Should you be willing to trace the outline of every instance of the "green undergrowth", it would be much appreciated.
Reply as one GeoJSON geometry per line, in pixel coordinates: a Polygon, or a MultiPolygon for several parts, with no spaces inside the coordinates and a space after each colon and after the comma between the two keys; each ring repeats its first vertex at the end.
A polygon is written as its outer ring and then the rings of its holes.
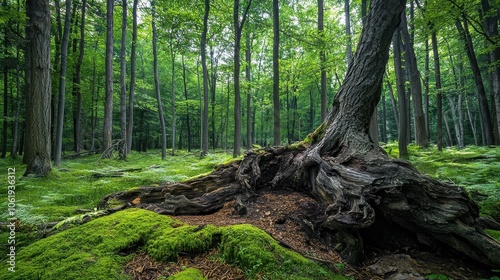
{"type": "MultiPolygon", "coordinates": [[[[80,226],[71,228],[33,243],[17,252],[15,273],[9,272],[5,260],[1,264],[0,279],[133,279],[128,275],[124,274],[123,269],[124,264],[132,259],[135,253],[141,251],[147,253],[155,260],[168,262],[175,261],[179,254],[196,254],[217,248],[220,260],[236,265],[243,270],[249,279],[347,279],[294,252],[282,247],[265,232],[251,225],[239,225],[220,227],[210,226],[191,226],[175,220],[171,217],[140,209],[129,209],[99,218],[80,226]]],[[[196,270],[187,270],[168,279],[202,279],[196,270]],[[188,278],[192,275],[199,278],[188,278]]]]}
{"type": "MultiPolygon", "coordinates": [[[[50,174],[45,178],[22,177],[26,166],[21,163],[21,159],[15,160],[8,158],[0,160],[0,173],[6,176],[7,168],[16,167],[16,218],[24,223],[37,224],[54,221],[59,221],[77,214],[75,211],[82,208],[92,210],[100,199],[108,194],[145,185],[155,185],[165,182],[177,182],[212,171],[215,166],[228,160],[232,156],[221,153],[212,154],[200,159],[199,154],[178,151],[176,156],[167,156],[166,160],[162,161],[159,150],[146,153],[132,152],[128,157],[127,161],[112,159],[101,159],[100,155],[85,156],[81,158],[63,160],[59,167],[54,167],[50,174]],[[141,169],[138,171],[119,171],[128,169],[141,169]]],[[[3,191],[0,195],[0,209],[7,209],[7,193],[3,191]]],[[[0,220],[8,219],[6,211],[0,211],[0,220]]]]}
{"type": "Polygon", "coordinates": [[[168,277],[167,280],[206,280],[206,278],[202,276],[204,275],[198,269],[192,268],[188,268],[184,270],[183,271],[176,274],[168,277]]]}
{"type": "MultiPolygon", "coordinates": [[[[447,181],[465,187],[471,196],[480,206],[481,214],[488,216],[500,221],[500,148],[496,147],[486,147],[468,146],[463,149],[449,148],[445,148],[440,153],[435,145],[428,148],[421,148],[415,145],[408,145],[409,160],[420,172],[438,180],[447,181]]],[[[391,143],[384,146],[389,156],[396,158],[399,152],[397,143],[391,143]]]]}

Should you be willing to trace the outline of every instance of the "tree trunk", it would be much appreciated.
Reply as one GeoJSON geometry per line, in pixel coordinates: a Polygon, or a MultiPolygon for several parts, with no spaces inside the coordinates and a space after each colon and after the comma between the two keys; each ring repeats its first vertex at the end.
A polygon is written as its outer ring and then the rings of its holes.
{"type": "MultiPolygon", "coordinates": [[[[493,81],[492,93],[493,97],[494,97],[492,101],[494,102],[493,110],[496,114],[496,119],[492,121],[496,122],[497,134],[497,138],[500,142],[500,67],[498,64],[500,61],[500,47],[496,44],[490,52],[491,66],[492,70],[491,73],[493,81]]],[[[487,35],[491,38],[498,38],[498,25],[497,23],[499,19],[498,14],[490,12],[491,8],[488,0],[481,0],[483,12],[486,16],[485,21],[485,30],[487,35]]],[[[499,143],[495,143],[498,145],[499,143]]]]}
{"type": "Polygon", "coordinates": [[[67,62],[69,35],[71,19],[71,0],[66,0],[66,9],[64,25],[64,30],[62,39],[61,44],[61,63],[59,77],[59,91],[58,114],[57,125],[56,140],[55,151],[54,166],[59,166],[61,162],[62,147],[63,133],[64,122],[65,104],[66,82],[67,62]]]}
{"type": "Polygon", "coordinates": [[[401,40],[400,31],[396,30],[393,40],[394,60],[394,64],[396,76],[396,84],[398,100],[399,112],[398,121],[399,119],[398,132],[398,138],[399,158],[407,158],[408,156],[407,148],[408,142],[408,135],[407,110],[408,112],[405,90],[405,80],[403,71],[402,66],[402,61],[401,40]]]}
{"type": "MultiPolygon", "coordinates": [[[[2,136],[1,153],[0,158],[5,158],[7,151],[7,142],[8,120],[8,72],[9,68],[8,67],[8,63],[5,63],[3,67],[3,82],[4,80],[3,89],[3,119],[2,136]]],[[[8,36],[5,32],[4,39],[4,58],[7,58],[8,54],[8,36]]]]}
{"type": "Polygon", "coordinates": [[[163,107],[160,92],[160,88],[158,70],[157,45],[157,34],[156,21],[155,16],[156,18],[155,10],[154,1],[151,2],[152,10],[152,27],[153,37],[152,41],[153,47],[153,69],[154,75],[155,91],[157,102],[158,113],[160,122],[161,130],[162,160],[166,160],[166,151],[167,147],[166,132],[166,126],[163,111],[163,107]]]}
{"type": "Polygon", "coordinates": [[[127,153],[130,153],[132,145],[133,130],[134,112],[134,99],[135,93],[136,71],[136,55],[137,33],[137,12],[138,0],[134,0],[133,2],[132,19],[133,23],[132,30],[132,44],[131,48],[130,69],[129,107],[128,110],[128,117],[127,138],[126,136],[127,144],[127,153]]]}
{"type": "Polygon", "coordinates": [[[120,159],[125,160],[127,155],[127,114],[126,100],[127,96],[126,83],[126,51],[127,19],[127,0],[122,0],[122,27],[121,40],[120,63],[120,127],[121,137],[120,141],[123,141],[118,146],[120,159]]]}
{"type": "Polygon", "coordinates": [[[384,233],[396,238],[404,230],[407,235],[414,236],[414,242],[440,244],[453,248],[462,254],[493,267],[500,265],[500,244],[483,231],[480,224],[478,207],[460,187],[436,181],[420,174],[407,162],[389,158],[385,152],[371,141],[368,135],[369,121],[380,98],[384,69],[388,60],[391,37],[398,24],[406,1],[396,0],[373,0],[356,54],[325,122],[300,145],[248,153],[242,160],[223,165],[209,175],[181,183],[166,184],[159,187],[144,187],[107,196],[101,200],[99,207],[105,207],[111,198],[114,203],[122,201],[122,206],[115,205],[115,210],[133,206],[149,209],[163,214],[196,214],[216,212],[226,203],[235,200],[246,203],[265,189],[289,189],[306,193],[316,199],[323,214],[314,216],[313,228],[317,233],[337,240],[337,248],[346,261],[356,262],[361,260],[364,245],[363,236],[384,233]]]}
{"type": "Polygon", "coordinates": [[[327,115],[328,100],[327,91],[327,85],[326,68],[325,63],[326,65],[326,60],[324,40],[325,40],[324,35],[324,0],[318,0],[318,27],[319,35],[321,39],[321,45],[319,46],[320,50],[319,52],[320,60],[320,69],[321,73],[320,74],[321,106],[321,121],[324,121],[327,115]]]}
{"type": "Polygon", "coordinates": [[[438,49],[437,40],[437,36],[435,31],[433,31],[431,41],[432,39],[432,46],[434,59],[435,71],[435,76],[437,96],[436,106],[437,116],[437,140],[436,138],[438,150],[441,151],[442,149],[442,119],[443,121],[442,112],[442,105],[441,82],[441,76],[439,56],[438,49]]]}
{"type": "Polygon", "coordinates": [[[202,156],[207,155],[208,151],[209,140],[208,121],[208,93],[209,87],[208,82],[209,76],[207,67],[206,56],[206,40],[208,28],[208,18],[210,10],[210,0],[205,0],[205,10],[203,20],[203,29],[201,39],[201,60],[203,76],[203,102],[202,139],[202,143],[201,147],[202,151],[202,156]]]}
{"type": "MultiPolygon", "coordinates": [[[[187,151],[189,152],[191,151],[192,139],[190,121],[190,109],[188,93],[187,85],[187,81],[186,68],[184,60],[184,54],[182,54],[183,79],[184,93],[184,94],[186,102],[186,119],[187,139],[187,151]]],[[[179,146],[179,149],[181,149],[181,146],[179,146]]],[[[181,143],[181,141],[178,142],[181,143]]]]}
{"type": "Polygon", "coordinates": [[[405,62],[408,70],[408,74],[410,81],[412,99],[413,103],[416,140],[417,145],[424,147],[428,146],[428,142],[427,131],[425,127],[425,117],[422,105],[422,90],[420,78],[420,73],[418,69],[413,44],[408,31],[408,25],[404,11],[403,13],[400,28],[405,47],[405,62]]]}
{"type": "Polygon", "coordinates": [[[246,97],[246,110],[247,114],[246,123],[246,149],[251,151],[252,147],[252,119],[251,101],[252,97],[251,90],[252,89],[251,82],[251,40],[250,31],[248,31],[246,38],[246,50],[245,54],[246,60],[246,66],[245,73],[247,82],[246,97]]]}
{"type": "Polygon", "coordinates": [[[26,55],[27,65],[26,72],[27,94],[26,113],[26,148],[24,156],[24,160],[27,164],[26,170],[24,175],[33,174],[37,176],[45,176],[50,172],[51,168],[50,155],[51,155],[50,134],[50,121],[51,109],[50,105],[51,93],[50,40],[51,21],[50,12],[50,5],[48,0],[28,0],[26,3],[26,9],[28,21],[26,28],[26,39],[27,44],[26,55]]]}
{"type": "Polygon", "coordinates": [[[84,52],[85,48],[85,23],[86,5],[87,1],[83,0],[81,10],[80,36],[79,47],[79,52],[78,59],[76,64],[75,75],[73,81],[73,96],[75,97],[74,116],[74,150],[76,154],[80,154],[82,145],[81,136],[82,105],[81,86],[81,67],[83,63],[84,52]]]}
{"type": "Polygon", "coordinates": [[[273,115],[274,119],[273,124],[273,146],[279,146],[281,142],[280,135],[281,128],[280,127],[280,101],[279,94],[280,96],[279,56],[280,58],[279,51],[280,38],[279,29],[279,0],[273,0],[273,30],[274,34],[273,41],[273,115]]]}
{"type": "Polygon", "coordinates": [[[103,157],[111,158],[113,153],[112,146],[113,112],[113,39],[113,10],[114,0],[106,0],[106,9],[107,11],[106,16],[107,20],[106,35],[106,50],[105,67],[106,71],[105,92],[104,119],[103,124],[103,157]]]}
{"type": "Polygon", "coordinates": [[[344,4],[345,22],[345,28],[347,40],[346,49],[346,55],[347,65],[350,66],[352,59],[352,46],[351,37],[350,16],[350,3],[349,5],[350,0],[344,0],[344,4]]]}
{"type": "Polygon", "coordinates": [[[478,97],[478,101],[481,115],[482,126],[485,137],[484,138],[485,145],[491,145],[494,143],[493,138],[493,128],[491,120],[486,94],[483,82],[477,60],[470,35],[468,30],[467,19],[464,20],[464,26],[462,26],[462,23],[458,18],[455,23],[460,36],[459,36],[466,50],[467,56],[468,56],[474,79],[476,86],[476,92],[478,97]]]}
{"type": "Polygon", "coordinates": [[[174,47],[173,34],[174,30],[172,28],[170,35],[170,44],[171,66],[171,111],[172,115],[171,124],[171,142],[172,146],[171,151],[171,155],[175,155],[176,145],[175,147],[176,131],[176,105],[175,78],[175,52],[174,47]]]}

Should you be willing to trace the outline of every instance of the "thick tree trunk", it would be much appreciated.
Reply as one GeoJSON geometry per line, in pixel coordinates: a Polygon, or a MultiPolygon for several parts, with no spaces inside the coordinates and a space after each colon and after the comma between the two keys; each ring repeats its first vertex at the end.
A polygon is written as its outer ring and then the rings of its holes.
{"type": "Polygon", "coordinates": [[[421,242],[427,244],[436,243],[445,244],[466,255],[491,266],[500,266],[500,244],[484,233],[479,223],[478,208],[462,188],[437,181],[421,175],[407,162],[388,158],[384,151],[369,139],[368,132],[370,119],[380,97],[383,74],[389,55],[389,47],[392,35],[398,25],[406,0],[373,0],[356,54],[325,122],[300,145],[247,153],[243,160],[221,166],[209,175],[181,183],[168,184],[158,187],[145,187],[110,195],[102,199],[100,207],[107,206],[116,210],[132,206],[144,208],[167,214],[191,214],[210,213],[216,211],[229,201],[236,200],[235,208],[258,194],[260,190],[285,188],[307,193],[323,205],[324,212],[315,221],[314,229],[327,236],[336,237],[342,256],[348,261],[359,261],[362,256],[363,244],[362,235],[379,230],[396,235],[403,229],[421,242]]]}
{"type": "Polygon", "coordinates": [[[50,55],[50,30],[51,28],[50,5],[48,0],[28,0],[26,4],[27,18],[29,19],[26,28],[26,33],[27,45],[25,58],[27,62],[26,79],[27,96],[26,111],[26,150],[24,156],[24,162],[28,163],[24,175],[33,174],[37,176],[45,176],[50,172],[51,168],[50,155],[51,155],[50,134],[50,117],[51,111],[50,102],[51,98],[50,55]]]}
{"type": "Polygon", "coordinates": [[[405,90],[405,80],[402,65],[402,59],[401,40],[400,31],[397,29],[393,37],[394,63],[396,79],[396,85],[398,100],[399,110],[398,121],[398,138],[399,158],[408,158],[407,144],[408,146],[408,134],[409,132],[407,118],[407,113],[408,109],[407,104],[405,90]]]}

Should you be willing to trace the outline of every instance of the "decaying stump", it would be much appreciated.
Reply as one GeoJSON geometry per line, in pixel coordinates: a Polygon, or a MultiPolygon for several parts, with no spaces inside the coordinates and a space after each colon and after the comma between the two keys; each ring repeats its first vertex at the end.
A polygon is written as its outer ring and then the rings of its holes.
{"type": "Polygon", "coordinates": [[[318,229],[336,236],[343,245],[340,250],[343,257],[349,261],[358,261],[362,255],[363,241],[360,233],[367,228],[376,228],[377,223],[388,229],[403,229],[424,244],[444,244],[478,261],[493,267],[500,267],[500,244],[484,232],[480,218],[478,207],[460,187],[434,180],[420,174],[407,162],[388,158],[385,152],[369,138],[368,133],[370,118],[380,97],[382,79],[388,55],[392,35],[400,20],[400,16],[405,4],[405,0],[374,0],[365,24],[355,58],[337,95],[330,113],[324,123],[301,144],[291,147],[272,148],[247,153],[243,160],[222,166],[207,176],[180,183],[168,184],[158,187],[145,187],[109,195],[102,199],[99,206],[110,208],[140,207],[166,214],[195,214],[210,213],[222,208],[225,203],[232,200],[247,201],[264,189],[290,189],[308,194],[327,207],[318,229]]]}

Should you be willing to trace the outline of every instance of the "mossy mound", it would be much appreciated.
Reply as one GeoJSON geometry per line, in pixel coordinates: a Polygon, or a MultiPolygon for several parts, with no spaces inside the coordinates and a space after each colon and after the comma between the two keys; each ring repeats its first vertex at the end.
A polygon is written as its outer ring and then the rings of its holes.
{"type": "MultiPolygon", "coordinates": [[[[128,209],[67,230],[34,243],[20,250],[16,256],[16,273],[9,272],[3,261],[0,279],[132,279],[123,272],[123,266],[137,250],[143,250],[156,260],[169,261],[175,260],[180,253],[197,254],[218,247],[221,259],[242,268],[248,278],[289,279],[345,279],[340,276],[292,251],[283,248],[265,232],[251,225],[239,225],[223,227],[207,226],[190,226],[166,216],[160,215],[150,211],[138,209],[128,209]]],[[[196,272],[187,269],[185,275],[196,272]]],[[[199,279],[197,278],[168,278],[172,279],[199,279]]],[[[183,277],[183,273],[174,277],[183,277]]]]}
{"type": "Polygon", "coordinates": [[[183,271],[171,276],[166,279],[169,280],[206,280],[206,278],[202,276],[204,275],[198,269],[192,268],[188,268],[183,271]]]}

